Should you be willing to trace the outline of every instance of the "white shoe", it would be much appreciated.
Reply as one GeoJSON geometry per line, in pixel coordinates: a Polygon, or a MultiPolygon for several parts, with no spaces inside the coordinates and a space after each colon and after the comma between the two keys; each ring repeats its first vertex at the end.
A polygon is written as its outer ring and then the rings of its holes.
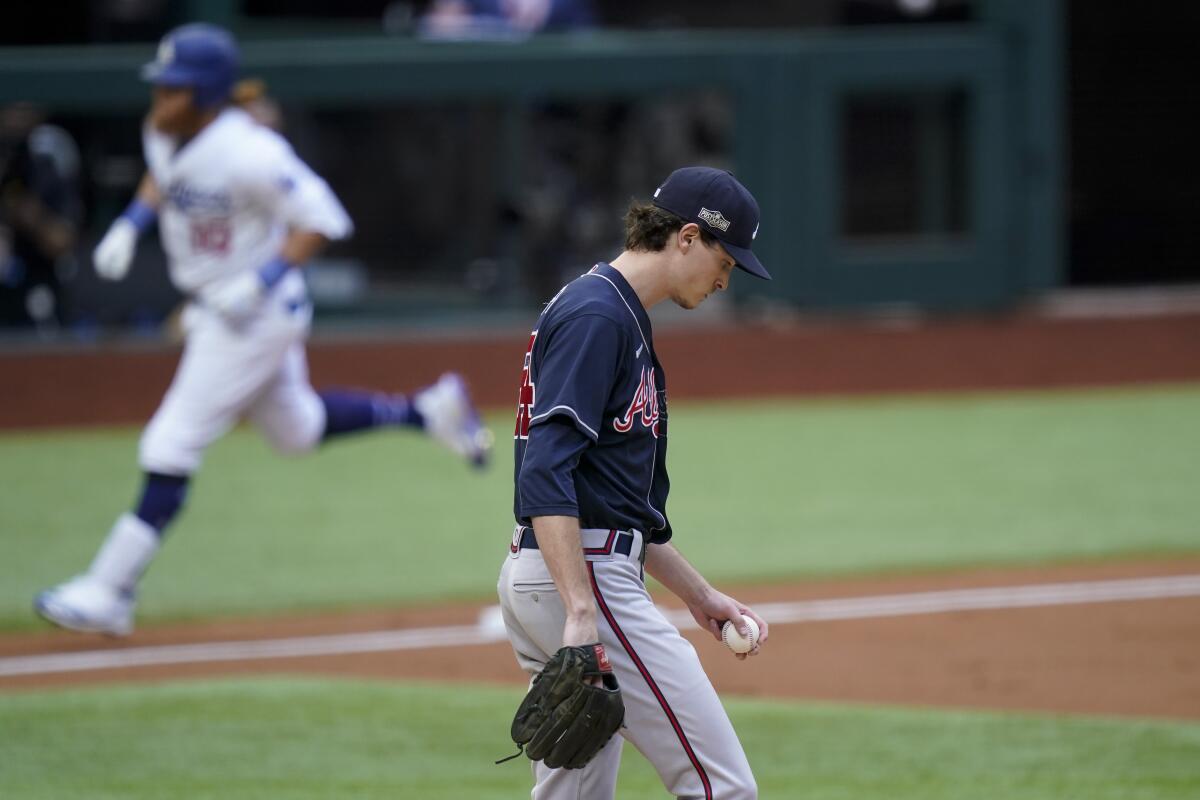
{"type": "Polygon", "coordinates": [[[34,599],[34,608],[39,615],[56,625],[75,631],[101,633],[116,636],[126,636],[132,633],[135,599],[131,594],[113,588],[87,574],[77,576],[54,588],[39,593],[34,599]]]}
{"type": "Polygon", "coordinates": [[[417,393],[413,400],[414,406],[424,419],[426,431],[452,451],[468,460],[477,467],[486,466],[493,443],[493,436],[490,430],[483,425],[478,414],[471,401],[463,379],[457,373],[446,373],[433,385],[417,393]]]}

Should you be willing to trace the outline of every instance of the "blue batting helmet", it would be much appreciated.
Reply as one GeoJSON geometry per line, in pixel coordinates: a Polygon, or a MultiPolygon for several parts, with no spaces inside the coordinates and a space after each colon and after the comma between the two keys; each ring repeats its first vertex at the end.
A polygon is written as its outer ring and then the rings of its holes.
{"type": "Polygon", "coordinates": [[[201,109],[219,105],[228,99],[236,78],[239,61],[239,51],[233,36],[223,28],[203,23],[194,23],[175,28],[162,39],[155,60],[143,66],[141,73],[144,80],[157,85],[192,88],[195,105],[201,109]]]}

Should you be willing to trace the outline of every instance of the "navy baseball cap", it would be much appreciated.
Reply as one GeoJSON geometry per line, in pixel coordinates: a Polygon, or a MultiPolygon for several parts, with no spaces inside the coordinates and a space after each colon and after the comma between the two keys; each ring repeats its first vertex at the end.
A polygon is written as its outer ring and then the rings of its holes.
{"type": "Polygon", "coordinates": [[[760,211],[757,202],[747,189],[728,171],[698,166],[678,169],[669,175],[666,180],[654,193],[653,204],[689,222],[693,222],[719,240],[741,269],[759,278],[770,280],[771,276],[751,250],[760,222],[760,211]]]}

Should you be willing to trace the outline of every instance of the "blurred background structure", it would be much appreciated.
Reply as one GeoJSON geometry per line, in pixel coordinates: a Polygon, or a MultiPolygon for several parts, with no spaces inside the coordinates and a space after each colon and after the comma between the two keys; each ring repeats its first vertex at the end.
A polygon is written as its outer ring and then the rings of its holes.
{"type": "Polygon", "coordinates": [[[765,211],[759,246],[778,279],[769,287],[744,280],[707,314],[748,318],[779,312],[1005,310],[1064,288],[1187,284],[1200,278],[1189,215],[1198,188],[1188,177],[1197,123],[1178,109],[1187,89],[1172,46],[1198,12],[1182,6],[1152,19],[1121,6],[1049,0],[824,0],[743,4],[657,0],[633,4],[602,0],[300,0],[77,0],[8,9],[0,37],[0,322],[10,338],[90,339],[102,333],[156,335],[179,299],[166,281],[161,250],[145,245],[127,283],[104,286],[90,270],[90,248],[131,196],[141,171],[139,126],[149,95],[135,73],[164,31],[186,20],[207,20],[231,27],[245,45],[246,100],[265,112],[344,199],[358,233],[308,269],[321,329],[402,324],[444,328],[525,318],[565,280],[619,251],[621,211],[673,168],[693,162],[729,167],[757,194],[765,211]]]}

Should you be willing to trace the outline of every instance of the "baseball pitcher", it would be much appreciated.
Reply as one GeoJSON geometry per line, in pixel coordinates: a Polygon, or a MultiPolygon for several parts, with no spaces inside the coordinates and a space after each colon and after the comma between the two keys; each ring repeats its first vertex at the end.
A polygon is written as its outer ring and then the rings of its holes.
{"type": "Polygon", "coordinates": [[[671,173],[650,204],[634,205],[627,214],[625,251],[564,287],[542,312],[525,353],[515,432],[515,530],[498,584],[504,622],[518,662],[534,679],[512,723],[512,737],[533,762],[534,798],[613,798],[623,741],[629,741],[653,764],[669,794],[681,798],[756,798],[756,784],[742,746],[691,644],[659,612],[643,584],[647,572],[685,602],[699,625],[718,639],[727,620],[753,642],[747,618],[758,624],[759,638],[746,655],[756,655],[769,636],[767,624],[747,606],[713,588],[675,547],[666,511],[668,419],[666,378],[655,351],[648,309],[668,298],[688,310],[728,286],[734,266],[766,280],[770,276],[750,249],[759,225],[759,207],[748,191],[728,172],[694,166],[671,173]]]}

